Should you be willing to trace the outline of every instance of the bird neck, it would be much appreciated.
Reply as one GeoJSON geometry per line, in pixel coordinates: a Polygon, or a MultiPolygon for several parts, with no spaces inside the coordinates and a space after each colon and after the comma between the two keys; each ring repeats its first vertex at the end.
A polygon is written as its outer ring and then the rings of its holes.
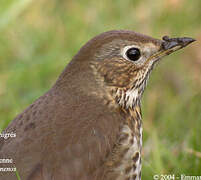
{"type": "Polygon", "coordinates": [[[131,130],[136,132],[140,129],[141,125],[142,118],[141,113],[141,102],[142,90],[140,94],[137,88],[116,88],[111,90],[111,93],[115,101],[115,103],[121,110],[126,118],[125,119],[125,124],[127,124],[131,130]]]}
{"type": "Polygon", "coordinates": [[[142,141],[142,123],[141,104],[141,98],[142,94],[138,93],[138,89],[126,88],[114,88],[110,91],[112,95],[116,105],[120,110],[123,117],[123,126],[127,128],[125,129],[130,129],[129,132],[130,130],[135,138],[136,138],[137,144],[140,148],[141,151],[142,141]]]}
{"type": "Polygon", "coordinates": [[[113,97],[115,98],[116,104],[118,104],[123,121],[122,125],[120,129],[116,147],[115,148],[114,152],[117,152],[113,155],[112,159],[113,163],[112,164],[113,168],[112,168],[116,175],[117,173],[119,177],[122,177],[119,179],[127,179],[127,178],[139,180],[141,179],[141,160],[142,138],[142,121],[140,101],[138,97],[135,95],[136,91],[131,91],[135,94],[130,93],[126,93],[127,91],[123,89],[117,89],[112,91],[113,93],[113,97]]]}
{"type": "Polygon", "coordinates": [[[135,144],[141,148],[139,148],[141,151],[142,143],[142,122],[141,107],[139,105],[135,105],[131,110],[131,108],[127,109],[121,109],[124,111],[125,115],[124,114],[125,118],[125,121],[123,126],[129,128],[129,132],[131,131],[133,137],[137,139],[136,140],[137,144],[135,144]]]}
{"type": "Polygon", "coordinates": [[[127,137],[127,139],[123,140],[124,141],[120,140],[120,147],[121,145],[120,151],[125,152],[124,156],[122,159],[122,164],[123,168],[122,170],[124,173],[122,180],[127,178],[132,179],[141,180],[141,160],[142,140],[142,128],[141,111],[140,106],[134,106],[134,108],[127,111],[127,117],[125,118],[125,122],[122,129],[121,128],[120,137],[121,140],[121,137],[127,137]]]}

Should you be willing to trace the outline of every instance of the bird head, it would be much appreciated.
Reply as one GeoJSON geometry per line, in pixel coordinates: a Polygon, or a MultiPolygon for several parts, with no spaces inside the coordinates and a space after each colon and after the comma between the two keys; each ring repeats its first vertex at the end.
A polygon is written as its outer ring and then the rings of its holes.
{"type": "MultiPolygon", "coordinates": [[[[194,41],[194,39],[185,37],[181,38],[169,38],[168,36],[164,36],[162,40],[157,39],[147,36],[131,31],[111,31],[100,34],[88,42],[79,52],[75,58],[76,61],[79,61],[80,70],[84,72],[84,67],[88,66],[92,67],[97,82],[105,89],[109,90],[112,95],[117,103],[125,108],[133,108],[137,102],[139,103],[149,78],[150,73],[154,67],[157,62],[162,58],[184,47],[194,41]]],[[[81,78],[85,77],[84,73],[81,78]]]]}

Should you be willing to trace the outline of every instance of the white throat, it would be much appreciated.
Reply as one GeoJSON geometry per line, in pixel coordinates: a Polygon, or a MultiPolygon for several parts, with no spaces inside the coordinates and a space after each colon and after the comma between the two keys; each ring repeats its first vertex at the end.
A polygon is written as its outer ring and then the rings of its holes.
{"type": "Polygon", "coordinates": [[[138,91],[139,90],[134,88],[132,89],[125,90],[123,89],[118,89],[116,95],[117,101],[118,99],[118,104],[123,107],[126,108],[132,108],[136,105],[139,100],[140,95],[138,91]]]}

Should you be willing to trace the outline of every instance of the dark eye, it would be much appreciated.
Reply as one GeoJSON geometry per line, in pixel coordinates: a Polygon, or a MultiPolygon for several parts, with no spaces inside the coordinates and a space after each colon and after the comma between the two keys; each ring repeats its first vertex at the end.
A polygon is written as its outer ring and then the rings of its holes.
{"type": "Polygon", "coordinates": [[[127,50],[126,55],[127,56],[129,60],[136,61],[140,58],[141,54],[139,49],[137,48],[131,48],[127,50]]]}

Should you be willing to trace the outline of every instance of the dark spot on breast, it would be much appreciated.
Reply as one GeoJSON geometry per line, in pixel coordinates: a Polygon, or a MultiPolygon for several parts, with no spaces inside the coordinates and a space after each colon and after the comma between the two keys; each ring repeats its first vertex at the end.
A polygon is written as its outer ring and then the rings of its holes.
{"type": "Polygon", "coordinates": [[[137,179],[137,175],[135,173],[132,177],[132,180],[136,180],[137,179]]]}
{"type": "Polygon", "coordinates": [[[132,166],[128,166],[125,170],[125,174],[129,174],[132,169],[132,166]]]}
{"type": "Polygon", "coordinates": [[[133,159],[134,163],[135,161],[136,163],[139,158],[139,152],[136,152],[132,159],[133,159]]]}
{"type": "Polygon", "coordinates": [[[116,95],[115,100],[118,104],[119,100],[119,97],[117,96],[116,95]]]}
{"type": "Polygon", "coordinates": [[[134,143],[134,139],[132,139],[134,138],[130,139],[130,141],[129,141],[131,145],[134,143]]]}
{"type": "Polygon", "coordinates": [[[35,124],[36,123],[31,122],[33,123],[29,123],[24,129],[24,131],[31,130],[29,129],[34,129],[36,127],[35,124]]]}

